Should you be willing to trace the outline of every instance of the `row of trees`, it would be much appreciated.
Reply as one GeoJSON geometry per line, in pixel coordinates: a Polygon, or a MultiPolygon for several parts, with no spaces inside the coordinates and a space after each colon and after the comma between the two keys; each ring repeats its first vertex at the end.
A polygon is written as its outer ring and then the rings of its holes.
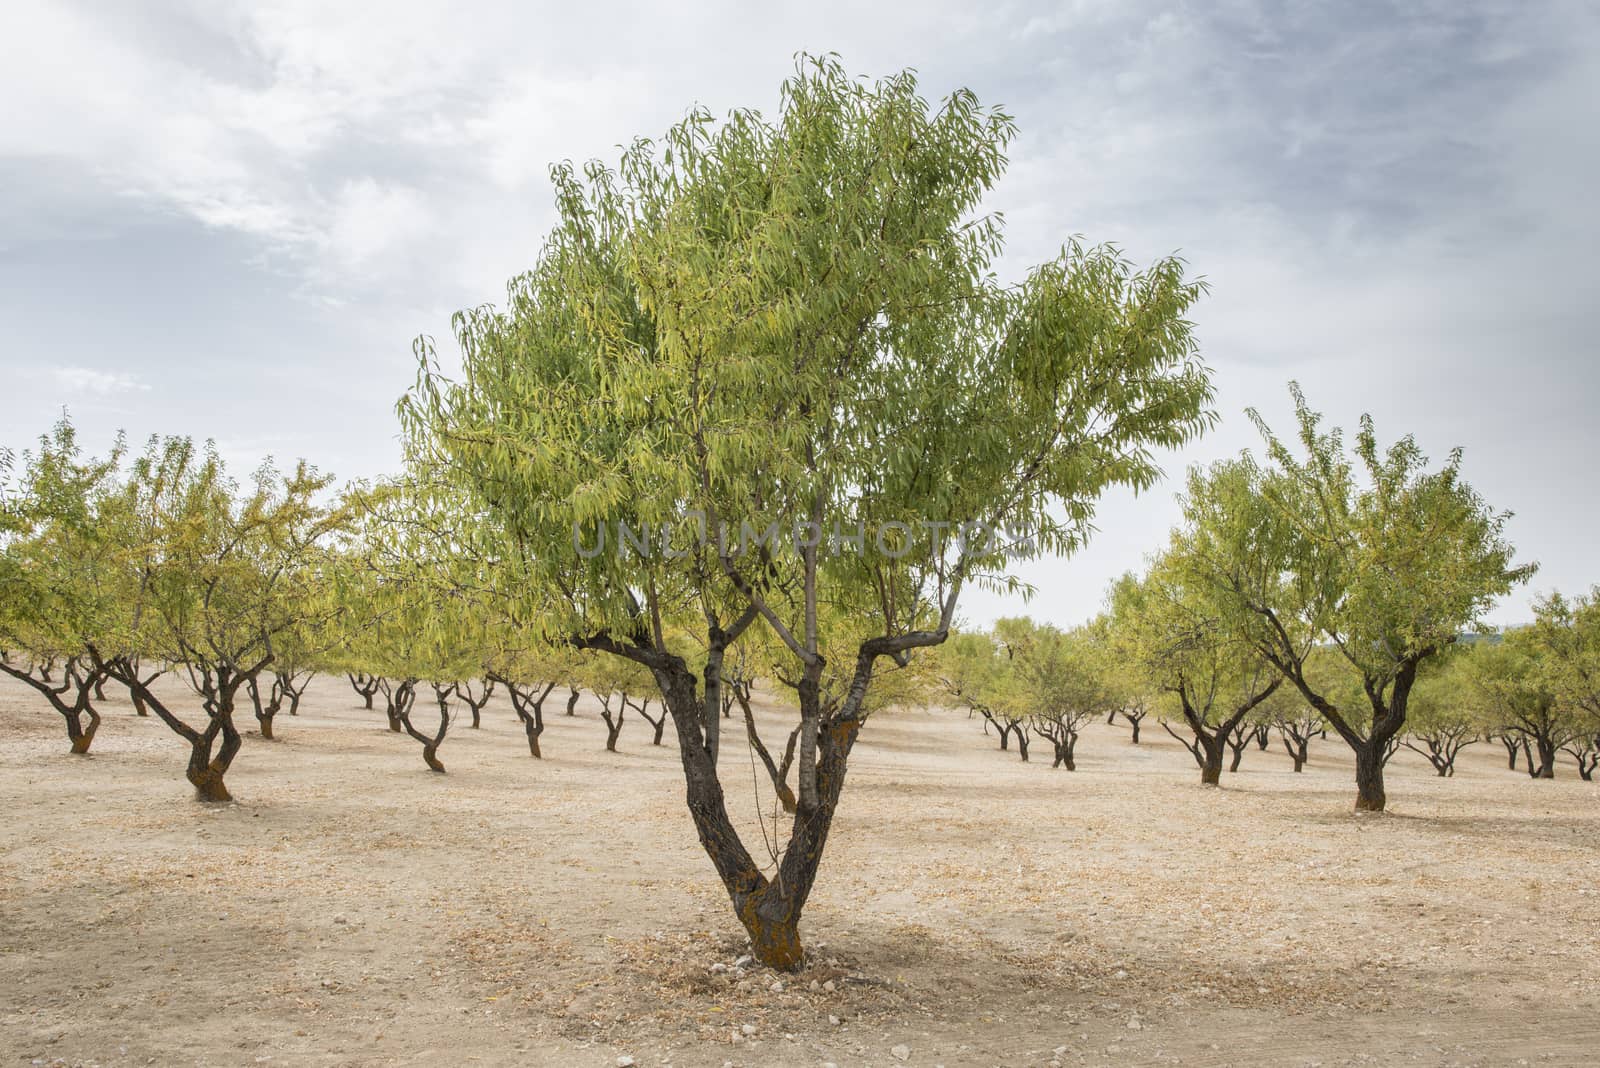
{"type": "Polygon", "coordinates": [[[229,801],[226,776],[242,744],[235,712],[253,711],[262,739],[273,740],[280,712],[294,713],[314,672],[345,673],[369,709],[380,696],[389,728],[418,740],[427,767],[443,772],[438,752],[452,721],[452,706],[470,711],[473,727],[497,686],[507,693],[537,758],[546,699],[563,686],[569,714],[585,687],[601,697],[611,750],[629,709],[650,723],[660,745],[667,721],[651,709],[651,679],[637,667],[542,641],[473,590],[437,548],[414,489],[402,483],[330,493],[330,479],[303,465],[289,476],[264,465],[245,487],[230,479],[217,453],[181,438],[154,439],[136,456],[120,440],[105,458],[84,455],[71,422],[63,418],[35,450],[0,458],[0,671],[30,686],[61,715],[72,754],[88,754],[100,727],[107,683],[125,688],[138,716],[156,715],[190,747],[187,775],[201,801],[229,801]],[[200,720],[180,708],[162,678],[175,677],[200,701],[200,720]]]}
{"type": "MultiPolygon", "coordinates": [[[[984,720],[984,730],[1028,762],[1032,740],[1044,740],[1056,750],[1053,766],[1074,770],[1074,747],[1082,726],[1098,718],[1125,723],[1135,745],[1147,718],[1152,718],[1194,756],[1203,784],[1219,785],[1223,770],[1237,771],[1251,742],[1264,751],[1277,738],[1298,773],[1306,766],[1311,741],[1332,729],[1320,713],[1263,660],[1218,643],[1201,644],[1216,632],[1204,629],[1179,635],[1157,628],[1163,620],[1149,601],[1149,583],[1129,575],[1113,587],[1110,610],[1086,626],[1064,631],[1023,619],[1002,619],[990,631],[955,634],[937,656],[937,678],[943,692],[984,720]]],[[[1569,755],[1581,779],[1593,781],[1600,756],[1600,710],[1589,684],[1600,643],[1600,614],[1593,594],[1570,601],[1555,595],[1535,603],[1535,624],[1454,644],[1424,666],[1410,695],[1406,723],[1382,753],[1384,764],[1403,746],[1424,757],[1441,778],[1454,775],[1456,757],[1470,745],[1497,741],[1504,745],[1510,768],[1537,778],[1553,778],[1558,755],[1569,755]]],[[[1361,679],[1333,647],[1312,651],[1306,670],[1318,689],[1360,708],[1361,679]]]]}

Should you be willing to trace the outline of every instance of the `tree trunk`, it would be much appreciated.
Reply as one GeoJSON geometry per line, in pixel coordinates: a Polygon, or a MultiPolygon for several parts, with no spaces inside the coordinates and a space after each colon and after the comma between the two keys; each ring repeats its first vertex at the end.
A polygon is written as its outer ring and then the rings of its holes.
{"type": "Polygon", "coordinates": [[[1553,779],[1555,775],[1556,748],[1549,737],[1541,735],[1535,739],[1539,760],[1539,764],[1535,778],[1544,779],[1553,779]]]}
{"type": "Polygon", "coordinates": [[[728,816],[724,794],[700,724],[702,708],[693,674],[679,662],[654,671],[679,738],[678,754],[684,771],[687,806],[702,845],[717,870],[738,917],[750,936],[753,954],[763,965],[786,972],[802,968],[805,958],[799,927],[802,911],[812,889],[844,781],[847,760],[861,725],[856,718],[819,724],[816,762],[812,768],[799,768],[800,776],[814,775],[814,789],[800,795],[787,844],[776,871],[770,879],[754,862],[728,816]]]}
{"type": "Polygon", "coordinates": [[[1141,723],[1143,716],[1132,717],[1124,713],[1124,717],[1127,718],[1131,726],[1131,743],[1135,745],[1140,744],[1140,737],[1141,723]]]}
{"type": "Polygon", "coordinates": [[[578,700],[581,690],[575,686],[571,691],[565,707],[565,715],[570,716],[575,716],[575,706],[578,700]]]}
{"type": "Polygon", "coordinates": [[[223,687],[217,697],[210,724],[191,741],[191,757],[185,775],[195,789],[198,801],[210,803],[223,803],[233,801],[225,783],[225,776],[241,745],[241,737],[233,722],[233,692],[223,687]],[[221,746],[213,756],[212,749],[220,735],[221,746]]]}
{"type": "Polygon", "coordinates": [[[1356,759],[1356,773],[1357,795],[1355,806],[1357,811],[1381,812],[1385,809],[1386,799],[1384,784],[1383,744],[1368,741],[1365,745],[1353,748],[1356,759]]]}
{"type": "Polygon", "coordinates": [[[1220,786],[1223,764],[1225,744],[1219,739],[1200,739],[1204,759],[1201,768],[1201,785],[1220,786]]]}
{"type": "Polygon", "coordinates": [[[446,769],[437,757],[437,745],[425,742],[422,752],[424,762],[431,771],[443,774],[446,769]]]}
{"type": "Polygon", "coordinates": [[[83,727],[79,712],[62,713],[66,721],[71,753],[75,755],[86,755],[89,751],[100,722],[100,715],[90,706],[85,706],[88,717],[88,726],[83,727]]]}
{"type": "Polygon", "coordinates": [[[524,722],[525,731],[529,746],[531,757],[542,759],[539,737],[541,728],[537,728],[531,718],[524,722]]]}

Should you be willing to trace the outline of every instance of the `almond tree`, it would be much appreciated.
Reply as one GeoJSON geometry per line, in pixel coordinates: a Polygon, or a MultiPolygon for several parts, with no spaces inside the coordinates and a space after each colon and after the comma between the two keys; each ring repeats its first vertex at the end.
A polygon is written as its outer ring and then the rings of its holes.
{"type": "Polygon", "coordinates": [[[738,110],[719,122],[697,109],[659,141],[636,140],[617,166],[555,167],[558,221],[534,266],[511,283],[504,309],[479,308],[456,317],[462,380],[442,378],[425,340],[421,381],[401,409],[415,454],[450,471],[471,498],[461,514],[505,537],[501,559],[527,559],[544,577],[539,587],[566,618],[551,636],[642,666],[656,681],[677,733],[689,815],[761,962],[784,970],[803,966],[799,917],[814,885],[875,675],[946,639],[968,582],[1004,582],[1012,530],[1025,532],[1031,552],[1063,553],[1084,542],[1097,497],[1109,485],[1149,486],[1159,475],[1153,451],[1184,443],[1209,424],[1210,385],[1184,316],[1201,291],[1172,259],[1137,272],[1112,250],[1070,246],[1008,286],[994,276],[1002,220],[978,212],[1003,168],[1013,120],[961,90],[931,107],[909,71],[877,82],[851,78],[831,59],[802,58],[773,118],[738,110]],[[797,697],[796,810],[774,866],[756,862],[729,818],[720,779],[722,666],[727,652],[759,619],[783,650],[797,697]]]}
{"type": "Polygon", "coordinates": [[[11,484],[12,456],[0,452],[0,671],[27,685],[44,698],[63,719],[71,753],[81,755],[89,752],[102,718],[92,702],[106,674],[87,652],[113,628],[125,607],[116,562],[117,545],[109,535],[109,510],[115,506],[117,469],[123,452],[120,440],[106,459],[83,456],[72,424],[63,417],[37,447],[21,454],[22,477],[11,484]]]}
{"type": "Polygon", "coordinates": [[[1591,727],[1563,698],[1556,676],[1541,659],[1542,644],[1533,628],[1508,631],[1499,641],[1477,642],[1463,658],[1462,670],[1464,697],[1475,702],[1482,716],[1498,728],[1519,738],[1527,760],[1530,778],[1554,779],[1557,754],[1571,742],[1588,734],[1591,727]]]}
{"type": "Polygon", "coordinates": [[[1259,467],[1248,455],[1191,476],[1182,532],[1193,574],[1212,588],[1212,599],[1226,608],[1230,628],[1243,632],[1258,654],[1282,674],[1351,748],[1356,758],[1357,810],[1380,811],[1386,806],[1383,766],[1403,735],[1409,698],[1421,666],[1452,644],[1500,597],[1528,578],[1535,568],[1515,565],[1503,529],[1510,515],[1492,510],[1462,477],[1459,449],[1435,470],[1409,435],[1381,450],[1371,419],[1363,416],[1351,460],[1339,429],[1327,431],[1294,386],[1299,452],[1280,439],[1251,411],[1266,443],[1267,464],[1259,467]],[[1359,679],[1359,700],[1344,701],[1318,688],[1306,665],[1318,647],[1332,648],[1359,679]]]}
{"type": "Polygon", "coordinates": [[[1217,603],[1211,587],[1192,573],[1189,542],[1175,534],[1170,549],[1155,559],[1143,579],[1125,574],[1111,591],[1111,641],[1122,657],[1143,672],[1150,686],[1160,694],[1156,712],[1164,729],[1190,752],[1200,769],[1202,785],[1219,785],[1229,739],[1282,684],[1281,676],[1261,657],[1236,627],[1231,626],[1225,607],[1217,603]],[[1174,730],[1172,720],[1181,721],[1187,734],[1174,730]]]}
{"type": "Polygon", "coordinates": [[[1083,727],[1116,701],[1109,680],[1105,643],[1094,627],[1084,627],[1068,632],[1024,618],[998,620],[993,630],[1013,669],[1015,693],[1035,734],[1049,742],[1053,751],[1052,767],[1076,771],[1075,748],[1083,727]]]}
{"type": "Polygon", "coordinates": [[[1425,758],[1439,777],[1453,777],[1457,757],[1463,749],[1486,739],[1486,723],[1469,689],[1467,666],[1472,654],[1456,648],[1420,673],[1409,703],[1407,728],[1402,744],[1425,758]]]}
{"type": "Polygon", "coordinates": [[[380,677],[367,674],[365,671],[351,671],[346,673],[352,687],[363,700],[366,710],[372,710],[374,698],[381,688],[382,681],[380,677]]]}
{"type": "Polygon", "coordinates": [[[992,725],[998,736],[1000,750],[1007,751],[1012,738],[1017,740],[1020,759],[1025,763],[1029,760],[1027,712],[1015,699],[1013,671],[1009,656],[994,634],[987,632],[954,633],[935,655],[936,674],[948,695],[958,700],[983,718],[985,734],[992,725]]]}
{"type": "Polygon", "coordinates": [[[438,555],[437,530],[451,503],[440,498],[437,485],[425,478],[404,478],[356,495],[352,503],[360,524],[340,566],[341,600],[353,609],[348,616],[353,633],[350,652],[368,673],[379,677],[390,731],[407,735],[420,744],[423,761],[430,771],[443,774],[446,770],[438,754],[453,721],[450,701],[458,691],[456,680],[474,676],[490,652],[489,625],[479,590],[469,577],[477,562],[467,550],[458,558],[438,555]],[[434,698],[419,708],[417,695],[425,682],[434,698]]]}
{"type": "Polygon", "coordinates": [[[133,467],[124,493],[123,556],[137,599],[128,633],[92,651],[96,660],[191,747],[186,775],[201,802],[231,801],[224,779],[242,743],[233,716],[239,692],[275,662],[277,643],[297,628],[327,627],[335,610],[320,596],[317,579],[333,539],[347,521],[344,512],[319,502],[331,480],[302,462],[291,475],[281,475],[268,464],[257,471],[248,490],[240,491],[211,447],[198,451],[188,438],[154,439],[133,467]],[[173,663],[202,704],[203,719],[192,724],[168,697],[155,693],[138,669],[139,656],[173,663]]]}
{"type": "Polygon", "coordinates": [[[1569,726],[1571,738],[1557,747],[1573,756],[1582,779],[1592,781],[1600,755],[1600,586],[1585,594],[1568,599],[1556,593],[1535,601],[1535,621],[1526,636],[1548,682],[1558,695],[1563,718],[1569,726]]]}
{"type": "Polygon", "coordinates": [[[532,757],[542,759],[541,738],[545,728],[544,703],[558,686],[570,687],[569,707],[577,702],[577,678],[583,667],[582,661],[590,655],[576,650],[549,646],[541,642],[529,631],[518,628],[502,628],[500,640],[501,647],[490,656],[490,678],[504,689],[524,730],[532,757]]]}

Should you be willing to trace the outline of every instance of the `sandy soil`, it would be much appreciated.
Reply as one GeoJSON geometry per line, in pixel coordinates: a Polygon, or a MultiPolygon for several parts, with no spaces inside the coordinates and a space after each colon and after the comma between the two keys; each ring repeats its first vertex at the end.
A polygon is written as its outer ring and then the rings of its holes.
{"type": "MultiPolygon", "coordinates": [[[[440,752],[450,774],[428,774],[414,742],[387,732],[341,680],[316,680],[298,717],[280,716],[276,743],[250,735],[229,779],[237,804],[200,806],[181,778],[186,749],[162,724],[112,700],[92,757],[70,757],[58,716],[10,679],[0,693],[0,1064],[407,1064],[657,1065],[1596,1064],[1600,1057],[1600,790],[1562,766],[1559,781],[1537,783],[1507,771],[1497,745],[1469,750],[1455,779],[1439,780],[1410,752],[1390,766],[1390,814],[1356,817],[1347,755],[1337,740],[1318,743],[1306,774],[1292,775],[1283,752],[1253,750],[1221,791],[1200,788],[1188,754],[1151,723],[1137,748],[1121,726],[1090,729],[1075,774],[1000,752],[963,713],[913,711],[875,719],[863,733],[805,929],[816,964],[798,979],[735,969],[741,934],[684,812],[675,754],[630,720],[618,754],[606,754],[595,705],[550,718],[543,762],[530,759],[509,706],[497,697],[477,732],[460,721],[440,752]]],[[[759,850],[753,770],[739,750],[725,760],[726,785],[759,850]]]]}

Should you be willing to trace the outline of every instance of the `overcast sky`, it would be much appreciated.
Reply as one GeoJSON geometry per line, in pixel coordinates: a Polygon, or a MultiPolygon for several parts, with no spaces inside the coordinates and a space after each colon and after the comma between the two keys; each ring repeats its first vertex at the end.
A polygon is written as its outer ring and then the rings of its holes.
{"type": "MultiPolygon", "coordinates": [[[[856,74],[917,68],[930,98],[964,85],[1018,119],[1011,169],[990,199],[1008,218],[1007,273],[1015,277],[1074,234],[1118,243],[1141,262],[1177,250],[1213,287],[1196,316],[1204,355],[1216,371],[1222,427],[1168,464],[1169,482],[1144,496],[1107,498],[1094,545],[1074,559],[1029,566],[1040,592],[1030,605],[981,594],[966,605],[974,621],[1021,610],[1067,624],[1094,613],[1110,578],[1143,560],[1177,516],[1173,495],[1185,466],[1254,445],[1247,405],[1287,430],[1290,378],[1341,426],[1370,411],[1385,439],[1410,431],[1434,457],[1464,445],[1468,477],[1495,506],[1515,511],[1511,532],[1522,557],[1543,564],[1533,590],[1585,588],[1600,578],[1594,559],[1600,394],[1594,323],[1600,299],[1600,4],[1582,2],[1248,3],[805,3],[783,13],[748,4],[351,3],[7,0],[0,11],[0,374],[0,444],[26,446],[65,407],[98,449],[116,428],[214,438],[241,475],[264,456],[305,457],[343,477],[374,476],[398,466],[393,403],[415,376],[409,342],[419,332],[446,336],[452,311],[501,297],[505,280],[530,265],[552,217],[546,167],[554,159],[616,158],[618,143],[664,130],[690,106],[772,108],[795,51],[836,51],[856,74]]],[[[1528,590],[1498,610],[1502,622],[1525,617],[1528,590]]]]}

